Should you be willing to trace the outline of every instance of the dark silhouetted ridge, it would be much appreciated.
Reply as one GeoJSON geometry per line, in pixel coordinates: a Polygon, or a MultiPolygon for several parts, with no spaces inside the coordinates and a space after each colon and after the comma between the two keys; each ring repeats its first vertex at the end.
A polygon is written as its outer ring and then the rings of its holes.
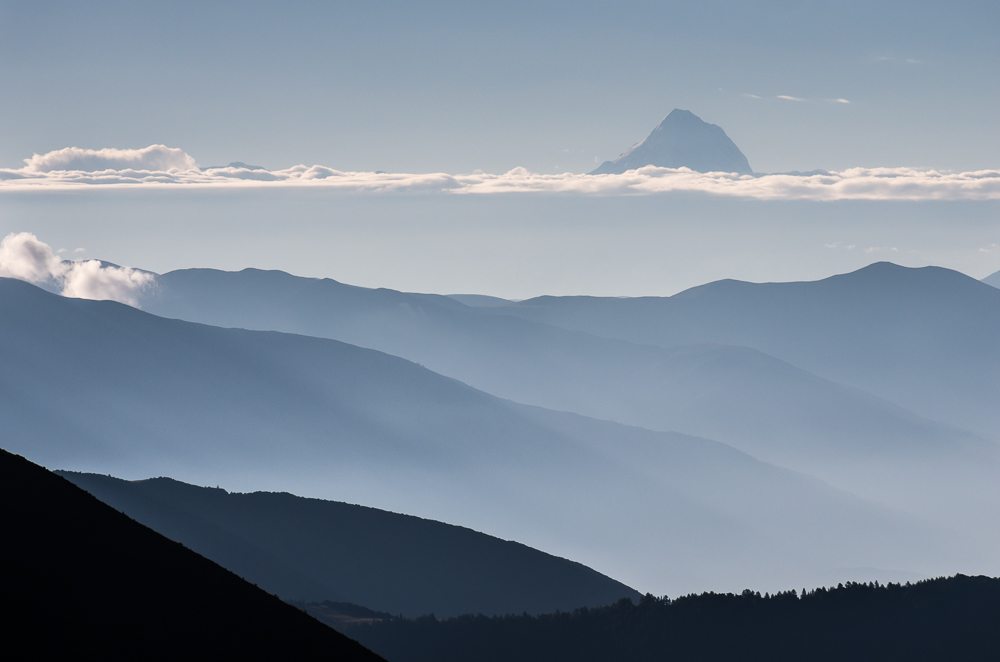
{"type": "Polygon", "coordinates": [[[88,652],[105,658],[160,659],[308,658],[375,662],[381,658],[299,610],[264,592],[210,561],[119,513],[64,479],[16,455],[0,450],[0,498],[3,504],[2,583],[4,647],[10,654],[19,649],[23,659],[44,658],[64,652],[83,657],[88,652]]]}
{"type": "Polygon", "coordinates": [[[299,497],[284,492],[229,493],[221,489],[194,486],[166,478],[130,481],[94,474],[59,472],[62,476],[127,515],[198,552],[285,599],[300,601],[341,600],[376,607],[393,613],[455,615],[470,611],[491,614],[534,612],[611,604],[624,597],[640,597],[638,592],[583,565],[462,527],[352,504],[299,497]]]}
{"type": "Polygon", "coordinates": [[[748,590],[739,595],[707,593],[670,600],[645,596],[637,606],[626,600],[610,607],[538,616],[512,616],[493,618],[467,616],[441,621],[431,618],[340,621],[349,633],[395,662],[509,662],[602,662],[609,659],[639,662],[670,660],[701,661],[924,661],[974,661],[996,659],[1000,648],[1000,579],[958,575],[906,585],[850,583],[829,589],[818,589],[801,596],[792,591],[765,596],[748,590]]]}

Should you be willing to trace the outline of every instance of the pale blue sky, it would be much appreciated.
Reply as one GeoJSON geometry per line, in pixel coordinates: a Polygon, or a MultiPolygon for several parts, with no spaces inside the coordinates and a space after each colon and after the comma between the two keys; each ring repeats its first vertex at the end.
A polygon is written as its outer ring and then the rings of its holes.
{"type": "MultiPolygon", "coordinates": [[[[20,168],[25,157],[62,148],[139,148],[158,143],[182,149],[204,166],[240,161],[277,169],[304,162],[345,170],[470,173],[477,168],[498,174],[520,165],[536,172],[586,172],[643,138],[674,107],[686,108],[727,131],[758,172],[881,166],[931,167],[959,171],[1000,168],[1000,4],[994,2],[507,2],[503,3],[23,2],[0,1],[0,168],[20,168]]],[[[595,198],[554,194],[459,197],[436,194],[267,191],[105,191],[54,193],[0,192],[0,235],[28,230],[56,248],[158,271],[195,266],[231,268],[259,266],[365,285],[438,292],[467,291],[521,298],[545,293],[666,294],[713,279],[785,280],[819,278],[885,258],[912,266],[938,263],[980,278],[1000,269],[1000,200],[941,202],[770,202],[673,193],[595,198]]]]}
{"type": "Polygon", "coordinates": [[[692,193],[598,197],[516,194],[496,196],[452,196],[440,194],[349,194],[320,190],[206,190],[118,191],[94,188],[70,193],[0,193],[0,235],[29,229],[69,258],[100,258],[160,272],[189,267],[282,269],[302,276],[327,277],[358,285],[437,293],[480,293],[522,299],[543,294],[668,295],[721,277],[761,281],[811,280],[850,271],[883,259],[907,266],[941,265],[981,278],[1000,269],[1000,201],[912,202],[852,201],[833,202],[743,200],[692,193]]]}
{"type": "Polygon", "coordinates": [[[405,171],[502,172],[519,165],[538,172],[586,171],[643,138],[673,107],[685,108],[726,129],[758,171],[867,166],[923,166],[959,170],[997,167],[1000,141],[996,108],[1000,107],[1000,6],[995,2],[506,2],[502,3],[160,2],[4,2],[0,3],[0,120],[6,128],[0,139],[0,167],[16,167],[30,154],[66,147],[141,147],[158,142],[183,149],[205,166],[239,160],[272,168],[318,163],[341,169],[405,171]]]}

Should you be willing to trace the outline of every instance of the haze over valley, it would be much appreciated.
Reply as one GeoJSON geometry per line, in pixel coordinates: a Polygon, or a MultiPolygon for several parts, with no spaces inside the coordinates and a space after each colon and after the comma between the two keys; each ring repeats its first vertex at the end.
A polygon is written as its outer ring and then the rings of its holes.
{"type": "Polygon", "coordinates": [[[0,250],[0,490],[7,657],[290,658],[400,662],[842,660],[985,660],[1000,647],[1000,131],[997,126],[1000,4],[979,2],[656,2],[438,3],[70,2],[0,4],[0,250]]]}
{"type": "MultiPolygon", "coordinates": [[[[549,297],[522,301],[375,290],[280,272],[185,270],[159,275],[105,263],[91,273],[72,265],[49,272],[30,258],[52,250],[29,235],[5,240],[7,265],[38,266],[36,281],[52,290],[106,286],[135,305],[67,298],[18,280],[3,279],[5,393],[4,417],[14,436],[10,449],[50,466],[139,479],[158,475],[240,491],[271,490],[357,503],[461,525],[586,563],[629,585],[668,591],[720,588],[747,576],[763,587],[829,583],[862,572],[882,580],[930,576],[970,565],[990,573],[995,536],[985,524],[1000,514],[996,409],[998,336],[987,331],[1000,327],[1000,290],[944,269],[908,269],[885,263],[813,283],[756,285],[723,280],[666,298],[617,299],[549,297]]],[[[367,605],[396,613],[392,604],[367,605]]]]}

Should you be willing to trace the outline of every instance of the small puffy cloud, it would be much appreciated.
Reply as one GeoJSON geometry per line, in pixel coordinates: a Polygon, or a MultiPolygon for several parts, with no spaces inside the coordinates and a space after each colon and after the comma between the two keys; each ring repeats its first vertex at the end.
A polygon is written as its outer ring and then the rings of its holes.
{"type": "Polygon", "coordinates": [[[105,266],[99,260],[77,261],[65,261],[58,257],[49,246],[30,233],[10,233],[0,243],[0,277],[16,278],[38,285],[54,286],[61,289],[62,296],[96,300],[113,300],[137,307],[139,295],[154,284],[154,275],[126,267],[105,266]]]}
{"type": "Polygon", "coordinates": [[[742,96],[746,98],[755,99],[760,99],[761,97],[757,95],[749,93],[744,93],[742,96]]]}
{"type": "Polygon", "coordinates": [[[776,98],[784,100],[794,101],[799,102],[803,102],[807,99],[791,96],[785,95],[778,95],[776,98]]]}
{"type": "Polygon", "coordinates": [[[10,233],[0,243],[0,277],[14,278],[37,284],[54,284],[65,272],[65,263],[52,251],[51,247],[40,241],[32,233],[10,233]]]}
{"type": "Polygon", "coordinates": [[[898,248],[894,247],[877,247],[874,246],[863,249],[863,253],[869,254],[885,252],[898,252],[898,248]]]}
{"type": "Polygon", "coordinates": [[[152,145],[142,149],[122,149],[106,148],[99,150],[94,150],[71,147],[53,151],[40,155],[35,153],[31,158],[23,160],[26,164],[24,171],[44,173],[59,171],[101,172],[111,170],[158,171],[191,170],[196,168],[196,161],[180,149],[167,147],[163,145],[152,145]]]}
{"type": "Polygon", "coordinates": [[[154,278],[151,274],[125,267],[104,266],[97,259],[74,263],[64,276],[62,294],[67,297],[97,300],[112,300],[134,306],[138,306],[138,296],[145,289],[153,284],[154,278]]]}
{"type": "Polygon", "coordinates": [[[992,253],[1000,251],[1000,244],[994,242],[986,246],[980,248],[978,252],[987,253],[992,253]]]}

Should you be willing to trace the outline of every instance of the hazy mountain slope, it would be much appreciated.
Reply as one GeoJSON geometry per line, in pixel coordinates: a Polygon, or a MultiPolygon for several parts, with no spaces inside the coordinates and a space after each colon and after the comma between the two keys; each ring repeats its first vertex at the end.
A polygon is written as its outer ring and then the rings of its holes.
{"type": "Polygon", "coordinates": [[[1000,288],[1000,270],[981,280],[985,283],[997,288],[1000,288]]]}
{"type": "Polygon", "coordinates": [[[186,481],[243,491],[276,490],[368,505],[464,525],[587,564],[634,586],[685,590],[752,582],[760,586],[802,581],[828,582],[847,575],[847,568],[896,568],[924,574],[960,562],[967,568],[994,561],[963,536],[943,538],[939,530],[839,492],[819,482],[755,460],[723,444],[677,434],[660,433],[507,403],[402,359],[334,341],[276,333],[224,329],[160,318],[117,303],[65,299],[16,280],[0,280],[0,418],[10,447],[44,463],[74,470],[137,477],[167,473],[186,481]]]}
{"type": "Polygon", "coordinates": [[[69,482],[20,457],[0,450],[0,495],[4,541],[0,549],[4,610],[4,647],[17,657],[87,657],[88,653],[102,658],[297,657],[316,659],[374,661],[382,659],[358,644],[193,552],[124,516],[69,482]]]}
{"type": "Polygon", "coordinates": [[[228,568],[261,587],[286,599],[318,601],[336,600],[365,605],[394,614],[421,615],[536,613],[610,604],[624,597],[639,598],[638,592],[580,564],[552,556],[517,543],[502,540],[461,527],[345,503],[308,499],[285,493],[229,493],[221,489],[198,487],[163,477],[133,482],[95,474],[56,472],[113,507],[228,568]],[[240,561],[256,553],[265,555],[274,562],[261,568],[240,561]],[[311,581],[311,585],[297,585],[301,577],[311,581]]]}
{"type": "Polygon", "coordinates": [[[447,297],[471,307],[496,306],[511,303],[509,300],[491,296],[474,294],[452,294],[447,297]]]}
{"type": "Polygon", "coordinates": [[[998,438],[1000,427],[1000,291],[957,272],[935,267],[915,269],[879,262],[858,271],[813,282],[755,284],[728,280],[703,285],[670,297],[625,299],[584,297],[543,297],[492,309],[497,312],[631,342],[669,346],[697,343],[725,343],[752,347],[821,376],[862,389],[931,418],[998,438]]]}
{"type": "MultiPolygon", "coordinates": [[[[629,343],[495,314],[442,297],[354,287],[329,280],[298,278],[282,272],[251,270],[228,272],[201,269],[172,272],[158,277],[158,290],[142,304],[150,312],[218,325],[286,331],[337,339],[399,355],[496,395],[525,403],[666,431],[673,430],[717,439],[765,460],[810,473],[855,492],[924,513],[929,508],[951,515],[955,500],[967,501],[968,494],[955,492],[955,485],[981,492],[983,473],[998,468],[997,448],[964,432],[931,422],[867,394],[832,383],[751,349],[716,344],[666,349],[629,343]]],[[[531,312],[531,307],[506,302],[498,311],[531,312]]]]}
{"type": "Polygon", "coordinates": [[[614,160],[606,161],[590,174],[617,174],[649,165],[672,168],[686,167],[699,172],[735,172],[741,174],[753,174],[746,158],[721,127],[705,122],[689,111],[674,108],[644,141],[635,145],[614,160]]]}

